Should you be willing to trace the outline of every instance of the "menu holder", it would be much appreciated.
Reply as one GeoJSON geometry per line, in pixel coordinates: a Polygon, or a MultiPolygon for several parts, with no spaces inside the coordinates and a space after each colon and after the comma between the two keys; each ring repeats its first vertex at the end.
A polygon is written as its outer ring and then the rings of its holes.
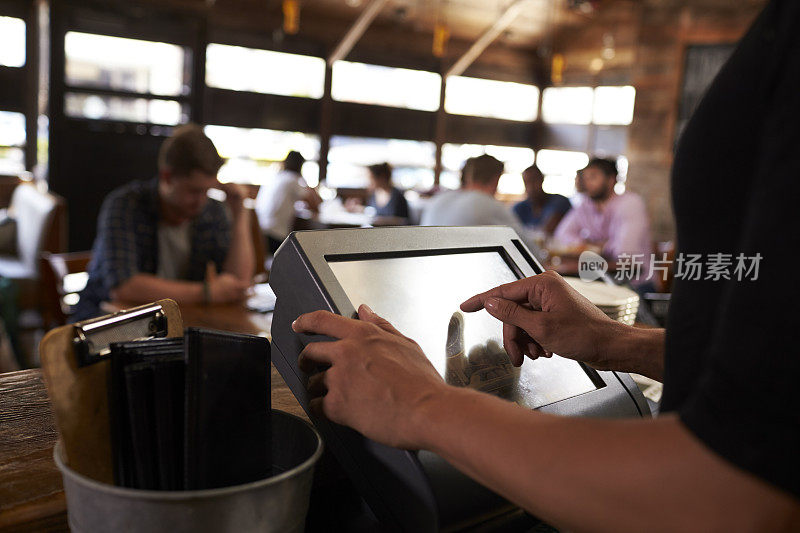
{"type": "Polygon", "coordinates": [[[94,319],[60,327],[49,332],[40,343],[40,355],[44,379],[53,408],[56,425],[63,448],[65,463],[77,472],[94,480],[114,484],[112,452],[110,438],[108,394],[110,343],[157,337],[178,337],[183,335],[182,319],[176,302],[166,299],[154,303],[94,319]]]}

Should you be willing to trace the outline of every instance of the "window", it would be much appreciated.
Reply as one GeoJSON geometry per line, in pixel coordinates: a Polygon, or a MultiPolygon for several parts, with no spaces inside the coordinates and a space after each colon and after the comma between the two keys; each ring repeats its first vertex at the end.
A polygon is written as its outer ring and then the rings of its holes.
{"type": "Polygon", "coordinates": [[[185,63],[185,50],[177,45],[91,34],[72,32],[68,32],[65,37],[66,70],[65,77],[67,85],[158,95],[171,96],[185,95],[189,93],[189,88],[184,79],[185,63]]]}
{"type": "Polygon", "coordinates": [[[543,188],[545,192],[570,196],[575,195],[575,179],[577,171],[585,167],[590,162],[587,154],[580,152],[542,149],[537,154],[537,165],[545,177],[543,188]]]}
{"type": "Polygon", "coordinates": [[[122,94],[116,95],[69,91],[65,94],[64,109],[67,116],[84,119],[148,123],[166,125],[176,125],[188,121],[188,106],[185,102],[190,91],[186,79],[185,51],[182,47],[166,43],[146,41],[67,31],[65,38],[65,82],[69,87],[77,89],[98,89],[122,94]],[[171,99],[149,98],[150,94],[175,98],[171,99]],[[132,96],[128,93],[140,93],[142,97],[132,96]]]}
{"type": "Polygon", "coordinates": [[[324,94],[325,62],[323,58],[218,44],[208,44],[206,55],[206,84],[211,87],[237,91],[248,91],[252,92],[319,99],[324,94]]]}
{"type": "Polygon", "coordinates": [[[542,111],[544,121],[551,123],[576,124],[588,124],[592,122],[593,102],[593,91],[591,87],[550,87],[543,91],[542,111]]]}
{"type": "Polygon", "coordinates": [[[159,124],[164,125],[176,125],[186,121],[188,117],[181,103],[176,101],[116,96],[109,96],[68,92],[65,96],[65,112],[67,116],[78,118],[110,120],[159,124]]]}
{"type": "Polygon", "coordinates": [[[0,16],[0,66],[15,67],[23,67],[26,62],[26,27],[25,23],[22,19],[0,16]]]}
{"type": "Polygon", "coordinates": [[[302,169],[302,175],[310,186],[315,187],[319,181],[319,170],[318,163],[320,144],[318,136],[297,132],[280,131],[264,129],[249,129],[224,126],[210,125],[205,127],[205,132],[214,143],[221,156],[228,160],[220,170],[219,181],[255,184],[261,184],[276,174],[280,169],[280,164],[291,150],[299,151],[307,160],[302,169]]]}
{"type": "Polygon", "coordinates": [[[396,186],[403,189],[432,187],[434,182],[435,146],[433,142],[405,140],[349,137],[345,136],[332,136],[331,141],[327,174],[327,185],[333,188],[366,187],[368,183],[367,165],[388,162],[393,168],[393,181],[396,186]]]}
{"type": "Polygon", "coordinates": [[[24,148],[26,141],[26,128],[25,117],[23,114],[14,112],[0,111],[0,174],[16,174],[25,170],[24,152],[24,148]]]}
{"type": "Polygon", "coordinates": [[[522,176],[522,172],[534,163],[535,154],[532,149],[523,147],[465,144],[444,144],[442,148],[442,161],[443,171],[440,177],[440,184],[445,188],[456,189],[460,187],[460,174],[464,163],[468,158],[488,154],[505,163],[505,171],[499,182],[498,191],[501,194],[517,195],[525,192],[522,176]]]}
{"type": "Polygon", "coordinates": [[[332,94],[333,99],[339,101],[388,106],[435,112],[439,107],[441,84],[441,75],[431,72],[389,67],[342,61],[338,61],[333,65],[332,94]]]}
{"type": "Polygon", "coordinates": [[[449,113],[453,114],[478,116],[521,121],[536,121],[539,94],[539,90],[536,86],[517,83],[456,76],[447,78],[445,101],[445,110],[449,113]]]}
{"type": "Polygon", "coordinates": [[[610,125],[628,125],[632,122],[634,109],[635,93],[634,87],[630,86],[622,86],[618,87],[610,86],[602,86],[596,88],[594,94],[593,123],[597,124],[610,125]]]}
{"type": "Polygon", "coordinates": [[[631,86],[601,86],[594,89],[587,87],[554,87],[546,88],[543,93],[542,111],[545,122],[553,123],[570,124],[628,125],[632,122],[635,96],[635,88],[631,86]]]}

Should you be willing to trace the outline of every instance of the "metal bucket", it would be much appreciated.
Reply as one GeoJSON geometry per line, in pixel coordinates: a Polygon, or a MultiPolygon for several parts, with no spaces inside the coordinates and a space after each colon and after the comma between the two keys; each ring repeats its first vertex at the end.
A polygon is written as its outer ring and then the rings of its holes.
{"type": "Polygon", "coordinates": [[[274,409],[271,414],[273,461],[277,474],[265,479],[241,485],[205,490],[183,491],[154,491],[125,488],[97,482],[79,474],[63,463],[60,442],[55,445],[54,459],[62,474],[67,503],[70,530],[77,533],[114,532],[166,532],[170,533],[193,532],[244,532],[253,531],[288,532],[303,531],[309,502],[314,466],[321,455],[323,446],[320,435],[309,423],[296,416],[274,409]]]}

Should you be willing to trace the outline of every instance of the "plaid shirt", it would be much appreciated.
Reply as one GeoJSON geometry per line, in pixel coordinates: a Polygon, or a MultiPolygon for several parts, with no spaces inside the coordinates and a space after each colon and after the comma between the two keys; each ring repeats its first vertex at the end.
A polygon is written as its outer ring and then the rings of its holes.
{"type": "MultiPolygon", "coordinates": [[[[111,290],[138,273],[156,274],[158,266],[158,242],[157,231],[159,219],[158,179],[147,181],[134,181],[111,192],[104,201],[99,214],[97,234],[93,247],[87,286],[81,294],[75,313],[75,320],[81,320],[102,314],[99,307],[100,303],[109,299],[111,290]]],[[[210,199],[201,214],[191,222],[191,251],[187,276],[187,281],[200,281],[204,279],[207,263],[212,260],[220,271],[228,252],[231,236],[231,223],[223,203],[210,199]]]]}

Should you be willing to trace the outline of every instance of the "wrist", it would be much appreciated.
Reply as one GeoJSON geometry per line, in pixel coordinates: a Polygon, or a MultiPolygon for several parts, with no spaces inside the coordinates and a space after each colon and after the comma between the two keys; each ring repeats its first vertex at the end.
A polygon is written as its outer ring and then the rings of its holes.
{"type": "Polygon", "coordinates": [[[473,392],[468,389],[453,386],[443,383],[427,393],[419,403],[408,419],[410,426],[407,433],[411,441],[415,443],[415,448],[435,451],[441,447],[441,438],[447,431],[448,418],[455,416],[454,406],[458,404],[463,394],[473,392]]]}
{"type": "Polygon", "coordinates": [[[664,349],[664,330],[659,328],[642,328],[617,323],[612,329],[610,341],[606,349],[608,358],[616,360],[613,370],[638,373],[658,380],[662,380],[664,349]]]}

